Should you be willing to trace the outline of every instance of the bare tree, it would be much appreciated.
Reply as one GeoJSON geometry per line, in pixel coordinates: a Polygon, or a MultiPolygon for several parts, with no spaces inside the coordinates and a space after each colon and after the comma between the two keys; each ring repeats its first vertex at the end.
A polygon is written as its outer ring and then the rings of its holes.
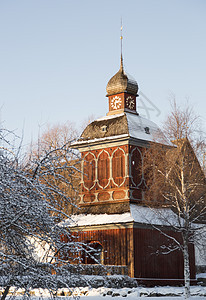
{"type": "MultiPolygon", "coordinates": [[[[31,146],[31,148],[28,154],[29,169],[31,165],[31,161],[36,165],[38,161],[41,161],[45,172],[41,178],[42,182],[48,185],[55,186],[56,191],[52,190],[53,195],[48,197],[48,201],[52,201],[52,205],[58,207],[58,209],[68,214],[73,213],[76,209],[78,199],[80,176],[80,160],[77,151],[71,150],[71,144],[77,137],[77,132],[72,123],[68,122],[64,124],[48,125],[45,131],[40,135],[37,143],[31,146]],[[44,162],[48,162],[48,152],[52,159],[52,165],[44,164],[44,162]],[[49,171],[46,169],[49,168],[49,171]]],[[[39,170],[37,166],[35,171],[39,170]]]]}
{"type": "Polygon", "coordinates": [[[11,286],[25,289],[25,294],[29,294],[30,287],[42,287],[47,288],[52,292],[56,291],[60,286],[68,286],[68,280],[70,273],[70,262],[63,259],[65,253],[73,253],[73,263],[79,260],[78,253],[83,249],[81,244],[74,239],[69,229],[59,225],[61,220],[69,217],[65,212],[61,210],[61,206],[57,200],[61,199],[65,202],[71,203],[71,198],[68,194],[66,189],[62,189],[61,185],[68,185],[72,186],[72,177],[78,170],[74,164],[72,164],[70,158],[75,157],[75,153],[70,147],[70,140],[63,145],[58,145],[45,149],[36,156],[31,155],[26,161],[21,159],[19,155],[20,151],[11,145],[7,136],[8,132],[0,130],[1,147],[0,160],[0,268],[0,277],[1,285],[5,288],[1,299],[4,300],[11,286]],[[61,238],[62,236],[66,237],[67,243],[61,238]],[[38,247],[41,252],[38,259],[38,247]]]}
{"type": "Polygon", "coordinates": [[[197,115],[192,107],[187,103],[185,103],[184,107],[179,106],[176,101],[174,96],[170,100],[171,108],[171,112],[167,117],[164,123],[163,128],[164,137],[169,141],[173,141],[181,139],[186,138],[188,139],[196,155],[203,170],[205,169],[205,164],[206,142],[206,134],[202,127],[201,118],[197,115]]]}
{"type": "Polygon", "coordinates": [[[166,120],[164,128],[164,135],[159,138],[158,142],[151,143],[150,148],[146,154],[144,167],[147,180],[147,185],[150,187],[146,193],[147,204],[151,207],[161,207],[170,208],[174,213],[172,218],[164,213],[160,215],[160,210],[156,209],[158,216],[164,219],[164,223],[174,231],[180,233],[181,239],[178,240],[158,228],[160,232],[172,241],[174,247],[162,247],[165,253],[179,249],[183,252],[184,262],[185,298],[190,297],[190,268],[189,245],[199,241],[203,238],[202,232],[204,232],[206,216],[206,187],[205,176],[196,155],[198,148],[198,144],[200,140],[193,130],[196,126],[197,119],[188,107],[184,110],[180,109],[173,101],[173,110],[166,120]],[[166,137],[173,140],[173,144],[165,145],[166,137]]]}

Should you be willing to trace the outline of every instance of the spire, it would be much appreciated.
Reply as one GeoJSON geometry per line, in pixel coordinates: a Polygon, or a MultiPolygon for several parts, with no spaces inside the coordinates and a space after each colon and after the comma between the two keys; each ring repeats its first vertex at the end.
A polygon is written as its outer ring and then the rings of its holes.
{"type": "Polygon", "coordinates": [[[138,89],[138,85],[136,81],[124,71],[123,62],[123,45],[122,41],[123,39],[122,30],[123,28],[122,23],[122,18],[121,21],[120,37],[121,43],[121,50],[120,67],[119,71],[109,80],[106,90],[107,90],[107,97],[121,93],[126,93],[130,94],[134,96],[137,96],[138,89]]]}
{"type": "Polygon", "coordinates": [[[122,48],[123,44],[123,38],[122,31],[123,27],[122,22],[122,17],[121,19],[121,33],[120,37],[121,43],[121,56],[120,65],[120,69],[123,73],[123,52],[122,48]]]}
{"type": "Polygon", "coordinates": [[[120,69],[123,73],[123,57],[121,53],[121,55],[120,68],[120,69]]]}

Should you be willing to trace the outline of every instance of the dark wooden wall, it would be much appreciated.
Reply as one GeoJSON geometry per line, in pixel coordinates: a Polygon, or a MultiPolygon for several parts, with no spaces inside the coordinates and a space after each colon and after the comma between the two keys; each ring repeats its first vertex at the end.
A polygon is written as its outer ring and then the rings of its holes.
{"type": "MultiPolygon", "coordinates": [[[[129,276],[137,278],[160,279],[183,279],[184,277],[183,257],[182,252],[177,250],[168,254],[162,254],[161,250],[161,246],[171,244],[167,238],[155,229],[149,228],[121,228],[119,229],[109,229],[91,230],[75,232],[74,234],[78,241],[88,244],[91,242],[97,242],[102,245],[104,253],[103,264],[106,265],[127,266],[128,270],[129,276]]],[[[191,271],[191,279],[195,279],[195,267],[194,248],[192,244],[190,247],[191,271]]],[[[171,231],[170,230],[169,234],[180,240],[180,235],[171,231]]],[[[83,258],[84,254],[80,251],[78,256],[83,258]]],[[[165,281],[164,284],[170,284],[170,281],[165,281]]],[[[162,284],[158,280],[157,283],[162,284]]]]}
{"type": "MultiPolygon", "coordinates": [[[[181,251],[177,250],[167,254],[162,254],[161,246],[171,244],[171,240],[167,238],[155,229],[135,228],[134,231],[134,245],[135,259],[134,263],[135,267],[135,278],[154,278],[177,279],[184,279],[184,271],[183,256],[181,251]]],[[[191,273],[191,278],[195,279],[195,267],[194,248],[191,244],[190,249],[191,267],[190,265],[191,273]]],[[[181,239],[180,234],[171,231],[167,233],[179,240],[181,239]]]]}
{"type": "MultiPolygon", "coordinates": [[[[105,265],[128,266],[129,275],[133,277],[133,265],[134,267],[133,260],[134,262],[133,255],[133,228],[123,228],[119,229],[108,229],[85,231],[74,232],[73,235],[75,239],[88,245],[91,242],[99,242],[103,246],[104,252],[103,264],[105,265]]],[[[71,262],[77,263],[79,260],[73,257],[69,253],[69,256],[65,255],[65,259],[71,260],[71,262]]],[[[80,251],[78,255],[84,257],[83,252],[80,251]]],[[[62,237],[66,242],[68,242],[66,238],[62,237]]]]}
{"type": "Polygon", "coordinates": [[[78,233],[79,239],[79,240],[83,241],[86,243],[88,243],[92,241],[97,241],[101,243],[104,249],[104,264],[107,265],[126,265],[128,264],[127,253],[128,249],[127,248],[127,242],[129,231],[125,229],[110,229],[106,230],[84,231],[78,233]]]}

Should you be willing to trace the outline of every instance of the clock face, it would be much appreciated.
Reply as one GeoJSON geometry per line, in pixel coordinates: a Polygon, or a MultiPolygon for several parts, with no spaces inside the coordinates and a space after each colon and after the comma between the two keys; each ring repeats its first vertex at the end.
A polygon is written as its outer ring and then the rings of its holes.
{"type": "Polygon", "coordinates": [[[111,106],[114,110],[122,108],[121,107],[121,105],[122,101],[120,97],[116,96],[112,98],[111,101],[111,106]]]}
{"type": "Polygon", "coordinates": [[[135,100],[130,96],[128,96],[126,100],[126,107],[130,109],[131,110],[133,110],[135,107],[135,100]]]}

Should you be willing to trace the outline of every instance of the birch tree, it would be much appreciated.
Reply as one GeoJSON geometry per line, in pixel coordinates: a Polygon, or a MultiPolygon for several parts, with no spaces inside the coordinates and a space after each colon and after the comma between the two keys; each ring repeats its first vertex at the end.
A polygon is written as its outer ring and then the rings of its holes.
{"type": "MultiPolygon", "coordinates": [[[[164,135],[158,138],[158,142],[151,143],[150,148],[145,157],[145,165],[144,163],[145,175],[149,188],[146,194],[147,204],[151,207],[166,207],[175,212],[173,220],[168,216],[159,215],[158,218],[164,218],[164,223],[174,231],[179,232],[181,236],[180,240],[175,239],[167,234],[163,230],[157,229],[170,240],[173,246],[162,246],[163,253],[167,253],[178,249],[182,251],[184,263],[185,298],[190,298],[190,266],[189,247],[194,241],[204,243],[202,239],[206,221],[206,184],[204,172],[196,155],[200,138],[194,135],[193,129],[197,120],[191,109],[181,110],[174,101],[172,112],[168,117],[164,127],[164,135]],[[165,145],[165,141],[169,139],[173,138],[173,145],[165,145]]],[[[204,146],[204,140],[200,143],[204,146]]],[[[157,208],[157,215],[159,210],[157,208]]]]}

